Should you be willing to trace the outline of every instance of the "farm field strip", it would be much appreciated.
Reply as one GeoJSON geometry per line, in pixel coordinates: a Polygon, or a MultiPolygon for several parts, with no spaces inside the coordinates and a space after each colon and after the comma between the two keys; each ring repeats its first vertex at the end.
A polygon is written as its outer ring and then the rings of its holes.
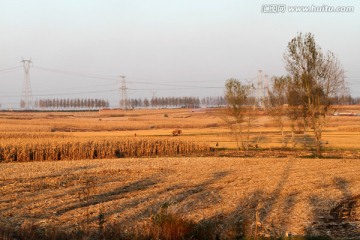
{"type": "MultiPolygon", "coordinates": [[[[42,154],[31,157],[31,146],[35,146],[37,150],[42,145],[56,146],[53,143],[62,143],[65,148],[72,148],[70,144],[81,144],[85,142],[101,141],[124,141],[133,139],[151,141],[157,141],[165,138],[173,139],[177,141],[188,141],[214,148],[229,149],[235,149],[237,145],[233,135],[229,129],[219,124],[215,114],[211,113],[194,114],[187,110],[181,110],[180,113],[190,115],[189,119],[195,124],[192,128],[182,129],[183,133],[181,136],[173,137],[171,133],[174,128],[125,130],[121,131],[108,131],[103,129],[114,129],[114,122],[116,122],[116,126],[124,127],[123,121],[119,122],[112,120],[112,122],[100,121],[97,113],[76,113],[71,117],[63,115],[50,114],[51,119],[41,119],[41,117],[50,116],[43,113],[34,113],[31,115],[24,113],[13,113],[14,119],[0,119],[0,128],[7,126],[0,136],[0,144],[9,148],[11,144],[16,148],[23,148],[27,145],[24,151],[25,159],[39,160],[48,158],[42,154]],[[87,126],[89,130],[84,132],[84,127],[80,132],[76,127],[69,130],[70,123],[73,124],[75,116],[80,118],[76,121],[79,126],[87,126]],[[197,122],[203,122],[204,118],[208,122],[217,123],[217,127],[205,128],[207,127],[198,127],[197,122]],[[31,125],[22,125],[23,122],[27,123],[31,122],[31,125]],[[97,124],[104,124],[97,129],[97,124]],[[28,117],[36,117],[30,121],[28,117]],[[55,127],[57,131],[52,131],[55,127]],[[41,123],[37,122],[38,118],[41,123]],[[38,144],[36,147],[34,143],[38,144]]],[[[246,134],[244,134],[244,141],[252,145],[261,148],[278,148],[282,146],[282,139],[277,127],[271,126],[264,127],[271,123],[271,119],[262,116],[258,119],[264,126],[252,128],[248,140],[246,134]]],[[[353,150],[360,149],[360,134],[357,132],[341,132],[336,129],[340,127],[331,127],[323,133],[323,147],[331,149],[346,149],[353,150]]],[[[310,147],[314,142],[310,131],[305,137],[301,134],[295,134],[295,145],[296,149],[303,149],[304,138],[310,147]]],[[[159,111],[154,115],[152,115],[153,120],[157,119],[166,124],[173,122],[171,117],[164,117],[165,110],[159,111]]],[[[291,132],[287,126],[285,134],[286,138],[286,147],[293,148],[291,132]]],[[[141,114],[142,111],[136,114],[131,114],[134,118],[138,117],[139,122],[146,121],[141,114]]],[[[7,155],[6,159],[16,159],[11,151],[7,155]]],[[[86,158],[97,158],[98,152],[88,155],[86,158]]],[[[70,158],[59,156],[60,152],[57,156],[52,156],[51,159],[70,158]]],[[[358,124],[351,119],[352,122],[347,121],[346,124],[358,124]]],[[[137,128],[136,122],[131,128],[137,128]]],[[[131,112],[124,112],[126,114],[130,116],[131,112]]],[[[333,119],[338,121],[339,117],[333,119]]],[[[68,155],[74,157],[76,154],[68,155]]],[[[113,155],[120,156],[119,154],[111,154],[113,155]]],[[[108,154],[103,157],[111,156],[108,154]]],[[[345,125],[349,127],[352,125],[345,125]]]]}
{"type": "Polygon", "coordinates": [[[169,204],[169,209],[189,219],[199,221],[220,215],[229,225],[237,218],[252,220],[259,200],[267,204],[262,209],[262,222],[269,225],[272,223],[294,233],[304,234],[310,223],[317,220],[317,217],[325,215],[340,201],[360,193],[360,166],[357,160],[330,159],[326,160],[304,159],[257,159],[213,158],[180,158],[136,159],[76,161],[20,163],[1,163],[0,180],[0,206],[1,222],[20,226],[24,221],[30,221],[43,226],[54,224],[65,229],[72,229],[79,225],[88,225],[92,228],[96,228],[96,217],[100,211],[104,211],[107,221],[131,225],[141,221],[145,221],[165,203],[169,204]],[[91,217],[85,219],[89,211],[91,217]]]}

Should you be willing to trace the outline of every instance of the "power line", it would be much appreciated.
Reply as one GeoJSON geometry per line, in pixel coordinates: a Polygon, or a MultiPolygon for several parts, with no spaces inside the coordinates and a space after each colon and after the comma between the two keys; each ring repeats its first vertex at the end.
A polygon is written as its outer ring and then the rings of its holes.
{"type": "MultiPolygon", "coordinates": [[[[96,79],[107,80],[111,80],[115,81],[118,79],[111,77],[103,77],[98,75],[94,75],[83,73],[68,71],[61,70],[55,69],[51,69],[37,66],[33,68],[49,72],[52,72],[62,74],[75,76],[79,77],[83,77],[96,79]]],[[[127,83],[134,84],[154,85],[160,86],[164,86],[183,87],[196,88],[200,86],[187,86],[175,84],[166,83],[162,83],[138,81],[131,81],[127,83]]],[[[135,80],[139,78],[131,78],[131,77],[127,79],[129,79],[135,80]]],[[[187,81],[183,81],[181,82],[185,82],[187,81]]],[[[190,81],[193,82],[195,81],[190,81]]]]}
{"type": "Polygon", "coordinates": [[[172,90],[185,89],[189,90],[190,89],[224,89],[224,87],[202,87],[198,86],[200,87],[184,87],[168,88],[126,88],[132,91],[136,91],[141,90],[141,91],[146,90],[150,91],[155,89],[158,90],[172,90]]]}
{"type": "MultiPolygon", "coordinates": [[[[44,94],[35,94],[31,95],[34,97],[49,96],[73,95],[82,94],[102,93],[109,92],[113,92],[117,91],[116,89],[112,89],[110,90],[94,91],[79,92],[63,93],[44,94]]],[[[3,95],[0,97],[19,97],[19,95],[3,95]]]]}
{"type": "MultiPolygon", "coordinates": [[[[88,88],[98,87],[109,86],[114,86],[114,88],[116,84],[114,83],[112,84],[104,84],[90,85],[78,87],[64,88],[57,88],[56,91],[71,90],[81,89],[88,88]]],[[[44,92],[54,91],[54,89],[49,89],[51,90],[37,91],[35,92],[38,94],[42,94],[44,92]]],[[[0,94],[9,94],[17,96],[15,92],[0,92],[0,94]]],[[[33,94],[33,96],[38,96],[35,94],[33,94]]],[[[60,93],[58,94],[62,94],[64,93],[60,93]]],[[[50,94],[52,94],[51,92],[50,94]]]]}
{"type": "Polygon", "coordinates": [[[15,67],[14,67],[3,69],[0,70],[0,74],[5,74],[18,71],[22,68],[19,66],[15,67]]]}
{"type": "MultiPolygon", "coordinates": [[[[33,97],[49,96],[68,95],[84,94],[101,93],[114,92],[119,91],[116,89],[108,89],[110,90],[106,90],[86,91],[81,91],[65,93],[60,93],[62,92],[57,93],[37,94],[32,94],[33,97]]],[[[181,88],[177,87],[178,88],[128,88],[126,87],[127,90],[136,91],[150,91],[154,90],[159,91],[175,90],[182,89],[195,89],[193,88],[185,87],[181,88]]],[[[1,95],[0,97],[20,97],[20,95],[15,94],[13,95],[1,95]]],[[[223,89],[223,87],[202,87],[205,89],[223,89]]]]}
{"type": "Polygon", "coordinates": [[[0,69],[0,72],[4,72],[12,70],[16,70],[21,68],[21,66],[15,66],[17,67],[13,67],[2,69],[0,69]]]}
{"type": "MultiPolygon", "coordinates": [[[[58,90],[70,90],[81,89],[88,88],[99,87],[110,86],[114,86],[115,88],[116,84],[117,83],[113,83],[109,84],[103,84],[89,85],[78,87],[65,88],[55,89],[58,90]]],[[[46,91],[50,91],[52,90],[48,90],[46,91]]]]}
{"type": "Polygon", "coordinates": [[[94,74],[82,73],[78,72],[70,71],[55,69],[48,68],[36,66],[34,69],[42,70],[43,71],[57,73],[66,75],[70,75],[74,76],[90,78],[106,80],[116,80],[116,78],[100,76],[101,75],[94,74]]]}

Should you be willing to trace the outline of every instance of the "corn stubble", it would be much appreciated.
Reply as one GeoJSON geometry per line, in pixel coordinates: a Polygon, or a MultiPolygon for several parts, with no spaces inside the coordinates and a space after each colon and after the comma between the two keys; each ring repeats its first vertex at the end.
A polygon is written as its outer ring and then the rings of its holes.
{"type": "Polygon", "coordinates": [[[198,144],[193,142],[167,138],[122,138],[100,139],[93,140],[87,139],[59,139],[28,140],[24,139],[20,140],[12,139],[0,142],[0,161],[7,162],[20,161],[18,162],[33,161],[66,160],[89,159],[122,158],[120,157],[143,157],[166,156],[187,155],[195,153],[207,151],[208,147],[203,144],[198,144]]]}

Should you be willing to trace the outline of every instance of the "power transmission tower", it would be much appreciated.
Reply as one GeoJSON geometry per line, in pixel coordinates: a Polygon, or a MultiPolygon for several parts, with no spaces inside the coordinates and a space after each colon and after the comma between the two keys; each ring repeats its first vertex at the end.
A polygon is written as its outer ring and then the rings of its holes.
{"type": "Polygon", "coordinates": [[[156,98],[156,93],[158,92],[154,91],[151,91],[152,95],[152,99],[156,98]]]}
{"type": "Polygon", "coordinates": [[[269,87],[268,76],[266,73],[264,76],[265,83],[264,84],[264,106],[266,109],[269,105],[270,98],[269,95],[269,87]]]}
{"type": "Polygon", "coordinates": [[[32,63],[31,59],[27,60],[22,59],[24,60],[20,61],[23,63],[24,73],[24,79],[23,86],[22,97],[20,103],[20,107],[26,110],[28,110],[32,108],[32,102],[33,100],[31,87],[30,80],[30,73],[29,75],[31,65],[32,63]]]}
{"type": "Polygon", "coordinates": [[[125,76],[120,76],[121,80],[122,79],[121,83],[120,92],[120,102],[119,104],[121,109],[127,109],[128,100],[127,99],[127,90],[125,76]]]}
{"type": "Polygon", "coordinates": [[[262,70],[258,70],[257,88],[256,91],[256,106],[262,108],[263,106],[264,95],[263,88],[263,87],[262,70]]]}

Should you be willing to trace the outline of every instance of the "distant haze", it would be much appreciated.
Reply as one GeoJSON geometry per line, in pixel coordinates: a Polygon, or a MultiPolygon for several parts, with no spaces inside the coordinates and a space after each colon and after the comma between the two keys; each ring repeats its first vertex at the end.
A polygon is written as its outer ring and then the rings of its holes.
{"type": "Polygon", "coordinates": [[[288,42],[300,32],[311,32],[324,51],[330,50],[338,56],[346,72],[347,79],[353,96],[360,96],[360,71],[359,67],[360,45],[360,1],[282,1],[288,5],[309,5],[354,6],[355,11],[347,13],[289,13],[261,13],[262,5],[270,1],[220,0],[83,0],[30,0],[26,1],[14,0],[0,0],[0,103],[3,108],[18,108],[22,92],[24,74],[20,60],[32,58],[33,63],[30,74],[34,100],[42,98],[108,98],[112,106],[117,106],[119,99],[120,75],[126,76],[129,98],[140,98],[156,96],[223,96],[225,80],[232,77],[249,82],[256,82],[257,72],[260,69],[270,76],[286,74],[284,67],[283,56],[288,42]]]}

